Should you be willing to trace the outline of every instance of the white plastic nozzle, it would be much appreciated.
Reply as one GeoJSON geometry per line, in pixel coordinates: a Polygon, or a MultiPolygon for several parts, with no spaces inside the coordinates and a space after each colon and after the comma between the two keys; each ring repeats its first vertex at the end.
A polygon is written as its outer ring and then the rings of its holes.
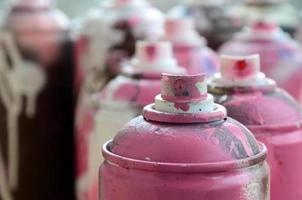
{"type": "Polygon", "coordinates": [[[259,55],[241,56],[232,56],[222,55],[221,58],[221,67],[220,69],[221,77],[226,80],[235,82],[238,81],[247,81],[257,77],[260,73],[260,60],[259,55]]]}
{"type": "Polygon", "coordinates": [[[176,60],[173,56],[172,47],[170,43],[168,42],[160,42],[144,41],[140,41],[136,43],[136,52],[134,57],[132,61],[132,64],[135,70],[143,72],[170,72],[177,69],[178,70],[180,69],[177,64],[176,60]]]}
{"type": "Polygon", "coordinates": [[[171,42],[175,44],[183,44],[200,45],[204,45],[206,42],[204,38],[200,37],[200,36],[195,29],[195,25],[193,19],[189,18],[178,18],[172,17],[166,19],[165,28],[165,35],[164,39],[171,42]]]}
{"type": "Polygon", "coordinates": [[[191,76],[179,76],[167,74],[163,74],[161,82],[161,94],[155,97],[155,108],[156,110],[168,113],[185,113],[189,114],[196,113],[209,112],[213,112],[214,108],[214,99],[212,95],[208,94],[207,89],[207,80],[205,74],[199,74],[191,76]]]}

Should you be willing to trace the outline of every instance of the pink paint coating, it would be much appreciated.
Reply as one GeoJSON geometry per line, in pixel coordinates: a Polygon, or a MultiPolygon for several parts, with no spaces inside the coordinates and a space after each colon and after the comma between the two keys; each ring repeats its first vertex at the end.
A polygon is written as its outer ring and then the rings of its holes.
{"type": "Polygon", "coordinates": [[[148,46],[145,48],[145,55],[147,59],[147,60],[152,61],[156,59],[158,55],[156,54],[158,54],[157,49],[155,45],[152,44],[148,46]]]}
{"type": "MultiPolygon", "coordinates": [[[[253,199],[262,200],[268,199],[269,180],[268,168],[265,162],[265,148],[259,144],[248,130],[238,122],[226,117],[224,107],[218,106],[213,112],[205,113],[184,114],[166,113],[156,110],[150,105],[144,109],[144,114],[130,121],[116,136],[113,140],[105,144],[103,148],[103,154],[106,160],[100,170],[100,189],[101,199],[112,200],[131,200],[135,199],[154,200],[158,199],[191,200],[199,200],[203,198],[210,200],[249,200],[253,199]],[[174,119],[184,119],[181,121],[170,123],[174,119]],[[216,119],[210,120],[211,116],[216,115],[216,119]],[[161,115],[166,115],[167,122],[161,115]],[[198,114],[203,117],[198,119],[198,114]]],[[[163,79],[167,79],[172,89],[172,94],[177,94],[178,88],[174,89],[175,82],[178,86],[184,83],[197,83],[206,79],[203,75],[177,77],[184,80],[179,84],[175,76],[163,75],[163,79]]],[[[194,89],[190,87],[193,91],[193,98],[200,97],[194,89]]],[[[162,84],[165,88],[165,80],[162,84]]]]}
{"type": "Polygon", "coordinates": [[[302,198],[302,193],[300,189],[302,182],[302,173],[300,169],[302,165],[302,160],[301,156],[302,148],[302,111],[299,105],[293,99],[290,95],[275,86],[267,90],[262,86],[246,86],[237,91],[236,86],[229,88],[222,85],[218,86],[213,79],[210,83],[210,92],[215,95],[216,102],[223,104],[227,108],[229,116],[234,118],[248,127],[259,141],[264,143],[268,149],[268,162],[271,168],[271,198],[275,200],[282,200],[286,199],[293,200],[298,200],[302,198]],[[254,87],[253,91],[248,87],[254,87]]]}

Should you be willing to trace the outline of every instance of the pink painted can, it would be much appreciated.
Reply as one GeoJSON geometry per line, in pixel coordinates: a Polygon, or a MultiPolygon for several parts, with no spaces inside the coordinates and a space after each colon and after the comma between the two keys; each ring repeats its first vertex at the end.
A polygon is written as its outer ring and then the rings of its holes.
{"type": "Polygon", "coordinates": [[[241,18],[245,25],[249,24],[256,19],[269,19],[277,23],[282,29],[282,30],[286,32],[292,36],[294,36],[297,30],[299,22],[299,13],[297,9],[290,0],[241,0],[242,3],[233,7],[232,12],[234,12],[241,16],[241,18]]]}
{"type": "Polygon", "coordinates": [[[171,42],[173,46],[174,55],[177,60],[179,65],[183,67],[192,75],[196,74],[205,73],[210,76],[211,76],[219,70],[219,61],[218,57],[214,51],[207,46],[207,42],[205,38],[199,35],[195,28],[194,22],[191,18],[177,17],[170,17],[166,19],[164,40],[171,42]]]}
{"type": "Polygon", "coordinates": [[[164,17],[162,13],[153,7],[145,0],[109,0],[103,2],[99,8],[90,11],[77,33],[76,57],[77,67],[76,86],[78,90],[83,80],[88,77],[92,78],[98,76],[99,79],[101,75],[103,80],[101,86],[103,86],[114,77],[120,73],[121,63],[126,60],[128,61],[134,54],[135,50],[135,42],[139,40],[157,40],[162,37],[164,30],[164,17]]]}
{"type": "Polygon", "coordinates": [[[264,143],[268,149],[268,162],[271,168],[271,198],[274,200],[298,200],[302,199],[302,193],[300,187],[302,183],[302,159],[301,155],[302,149],[302,130],[301,126],[302,120],[302,111],[300,107],[289,94],[276,86],[275,82],[267,78],[260,71],[259,57],[256,55],[243,57],[222,56],[221,72],[209,81],[209,88],[211,93],[215,96],[215,100],[227,108],[229,116],[234,118],[248,127],[259,141],[264,143]]]}
{"type": "Polygon", "coordinates": [[[78,106],[77,121],[77,196],[79,200],[98,200],[98,169],[103,160],[100,156],[100,146],[109,140],[113,138],[118,130],[127,122],[140,114],[143,107],[152,102],[154,98],[160,91],[160,78],[161,72],[184,74],[185,70],[177,65],[177,61],[174,59],[171,45],[167,42],[138,42],[135,55],[129,65],[124,67],[122,74],[118,76],[107,84],[101,93],[99,92],[85,96],[84,103],[78,106]]]}
{"type": "Polygon", "coordinates": [[[192,17],[196,25],[196,29],[200,35],[206,38],[208,42],[208,44],[212,49],[216,50],[225,42],[232,38],[233,34],[240,30],[244,24],[241,15],[239,15],[239,12],[233,12],[233,8],[234,4],[237,5],[236,1],[230,0],[183,0],[180,5],[178,5],[171,9],[168,14],[169,16],[184,17],[192,17]]]}
{"type": "Polygon", "coordinates": [[[223,45],[219,51],[221,54],[230,55],[241,55],[260,54],[262,71],[270,78],[271,78],[277,82],[279,86],[287,91],[297,100],[302,104],[302,79],[300,78],[302,74],[302,47],[297,41],[292,39],[286,34],[274,23],[263,21],[257,21],[250,26],[239,33],[230,41],[223,45]]]}
{"type": "Polygon", "coordinates": [[[155,103],[145,107],[142,115],[132,120],[120,130],[113,140],[106,143],[103,147],[104,162],[100,169],[100,184],[101,200],[131,200],[135,199],[154,200],[269,200],[269,173],[268,166],[265,161],[266,149],[264,145],[259,144],[249,130],[237,121],[227,117],[225,108],[214,103],[214,97],[207,93],[206,75],[182,76],[163,74],[161,82],[161,94],[155,97],[155,103]]]}
{"type": "Polygon", "coordinates": [[[1,128],[0,137],[0,200],[65,200],[74,198],[74,161],[73,128],[74,124],[73,71],[73,44],[69,32],[69,21],[65,14],[54,7],[52,0],[15,0],[10,2],[3,16],[0,33],[0,124],[1,128]]]}

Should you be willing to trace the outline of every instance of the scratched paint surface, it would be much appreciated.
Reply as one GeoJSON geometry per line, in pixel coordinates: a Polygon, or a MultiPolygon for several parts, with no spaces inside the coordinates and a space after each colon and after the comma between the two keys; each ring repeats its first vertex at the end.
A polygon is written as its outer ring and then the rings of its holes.
{"type": "Polygon", "coordinates": [[[218,93],[218,88],[212,87],[210,83],[210,92],[215,95],[216,102],[223,104],[228,110],[228,115],[246,125],[254,134],[256,138],[267,146],[268,150],[268,159],[271,169],[271,198],[278,200],[288,199],[297,200],[302,198],[302,193],[299,188],[301,184],[302,174],[299,169],[301,168],[302,164],[300,153],[302,149],[302,132],[301,127],[302,115],[302,111],[298,104],[284,91],[279,89],[273,88],[268,91],[264,91],[257,87],[252,90],[242,88],[239,90],[235,88],[220,88],[218,93]]]}

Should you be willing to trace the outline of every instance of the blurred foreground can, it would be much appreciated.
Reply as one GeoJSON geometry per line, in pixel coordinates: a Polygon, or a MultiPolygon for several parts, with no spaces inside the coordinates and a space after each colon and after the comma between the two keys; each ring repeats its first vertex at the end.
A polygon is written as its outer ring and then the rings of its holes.
{"type": "Polygon", "coordinates": [[[68,37],[68,21],[64,14],[54,8],[49,0],[19,0],[12,3],[5,16],[0,35],[0,122],[1,129],[0,134],[0,200],[64,200],[73,198],[73,99],[72,88],[73,84],[72,53],[72,46],[71,41],[68,37]]]}
{"type": "Polygon", "coordinates": [[[225,108],[214,103],[213,95],[207,94],[206,75],[184,76],[177,76],[164,74],[162,77],[161,92],[155,99],[155,103],[145,107],[142,115],[129,122],[118,134],[115,138],[104,145],[103,150],[105,161],[100,170],[100,184],[101,200],[131,200],[136,199],[155,200],[269,200],[269,170],[265,161],[266,149],[263,145],[259,144],[250,132],[240,123],[226,116],[225,108]]]}
{"type": "Polygon", "coordinates": [[[85,79],[92,78],[96,76],[101,77],[103,81],[100,86],[104,86],[107,82],[119,74],[121,66],[121,61],[128,60],[134,55],[135,47],[135,42],[139,40],[156,40],[162,37],[163,32],[164,18],[163,14],[158,10],[149,5],[148,1],[142,0],[108,0],[103,2],[99,8],[91,11],[82,25],[77,37],[77,45],[76,49],[77,59],[77,73],[76,86],[79,87],[84,78],[85,79]]]}
{"type": "Polygon", "coordinates": [[[173,58],[172,47],[168,42],[138,42],[135,55],[130,64],[124,67],[121,74],[107,84],[102,92],[100,92],[85,96],[85,103],[78,106],[77,117],[77,174],[77,196],[79,200],[98,200],[98,169],[103,160],[100,156],[100,148],[105,142],[114,137],[118,130],[124,126],[128,121],[140,114],[143,107],[152,102],[155,97],[160,91],[160,82],[161,72],[181,74],[186,73],[183,68],[178,67],[176,60],[173,58]]]}
{"type": "Polygon", "coordinates": [[[271,198],[275,200],[298,200],[302,199],[302,192],[300,188],[302,181],[302,158],[301,154],[302,150],[302,111],[299,105],[287,93],[276,86],[275,82],[270,79],[266,78],[264,74],[260,72],[259,57],[255,56],[241,57],[234,57],[226,56],[222,58],[221,69],[221,73],[216,75],[209,83],[210,92],[215,96],[216,102],[222,104],[227,108],[229,116],[234,118],[248,127],[260,142],[262,142],[268,147],[268,162],[271,168],[271,198]]]}
{"type": "Polygon", "coordinates": [[[219,51],[221,54],[238,56],[236,55],[243,55],[245,56],[253,54],[260,54],[262,71],[270,78],[271,78],[277,82],[279,86],[287,91],[296,99],[302,103],[302,47],[298,42],[292,39],[285,33],[274,23],[263,20],[253,22],[249,28],[244,29],[239,33],[230,41],[223,45],[219,51]]]}

